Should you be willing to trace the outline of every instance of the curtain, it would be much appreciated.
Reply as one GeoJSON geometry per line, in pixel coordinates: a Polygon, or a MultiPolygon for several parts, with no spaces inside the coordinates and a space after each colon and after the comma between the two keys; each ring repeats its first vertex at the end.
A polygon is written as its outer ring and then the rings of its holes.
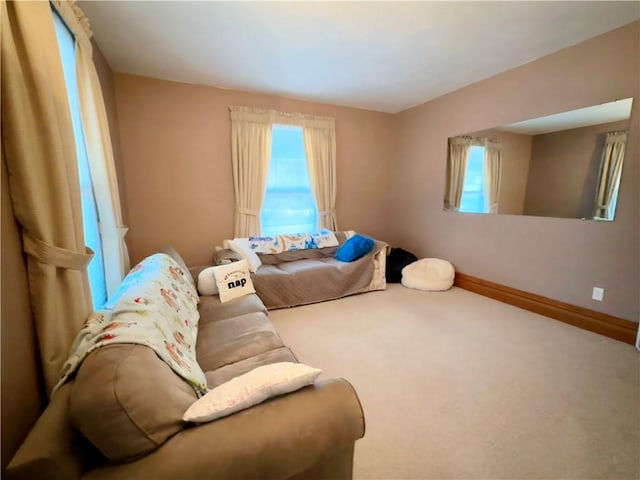
{"type": "Polygon", "coordinates": [[[488,213],[498,213],[499,192],[501,175],[501,163],[502,159],[501,150],[501,145],[495,141],[487,140],[485,143],[484,166],[484,173],[485,179],[484,183],[485,199],[488,213]]]}
{"type": "Polygon", "coordinates": [[[445,208],[458,211],[460,207],[462,197],[464,181],[472,139],[469,137],[455,137],[449,139],[449,156],[447,166],[447,189],[445,197],[445,208]]]}
{"type": "Polygon", "coordinates": [[[121,206],[109,127],[101,88],[92,57],[91,32],[88,21],[82,11],[71,2],[57,0],[52,3],[76,39],[76,62],[79,96],[83,128],[90,170],[98,213],[100,234],[102,246],[107,292],[109,298],[114,294],[130,267],[127,247],[124,238],[128,228],[123,227],[121,206]]]}
{"type": "Polygon", "coordinates": [[[304,127],[304,135],[305,151],[311,186],[318,211],[318,225],[319,229],[326,228],[333,231],[337,230],[337,225],[335,212],[336,190],[336,155],[335,122],[331,120],[315,122],[304,127]]]}
{"type": "Polygon", "coordinates": [[[260,215],[265,194],[271,153],[272,124],[294,125],[303,127],[304,141],[311,186],[318,211],[320,228],[337,229],[335,210],[336,192],[336,158],[335,119],[328,117],[314,116],[297,113],[288,113],[270,110],[234,106],[230,108],[232,128],[232,161],[236,207],[234,232],[236,237],[245,237],[261,234],[260,215]]]}
{"type": "Polygon", "coordinates": [[[49,394],[59,376],[61,366],[67,358],[72,340],[92,309],[91,297],[86,267],[93,255],[85,246],[82,221],[80,188],[73,130],[51,9],[48,2],[3,2],[2,7],[1,41],[2,147],[9,174],[9,186],[15,217],[20,226],[26,261],[30,297],[46,389],[49,394]]]}
{"type": "Polygon", "coordinates": [[[620,180],[625,150],[626,144],[627,133],[623,131],[621,132],[611,132],[607,133],[602,159],[596,193],[594,218],[613,220],[614,214],[611,207],[615,201],[614,196],[619,184],[620,180]]]}
{"type": "Polygon", "coordinates": [[[271,117],[268,112],[253,110],[243,107],[231,107],[231,146],[235,201],[235,212],[234,235],[239,238],[260,235],[261,231],[260,214],[265,194],[271,153],[272,127],[271,117]]]}

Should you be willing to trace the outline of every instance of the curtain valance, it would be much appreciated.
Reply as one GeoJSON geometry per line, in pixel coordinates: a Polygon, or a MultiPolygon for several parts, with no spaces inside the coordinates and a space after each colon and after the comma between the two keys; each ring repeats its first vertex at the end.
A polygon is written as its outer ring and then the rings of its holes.
{"type": "Polygon", "coordinates": [[[336,193],[336,156],[335,119],[328,117],[322,117],[297,113],[287,113],[274,110],[232,106],[230,110],[232,137],[232,160],[236,206],[234,233],[238,237],[261,234],[260,214],[265,194],[271,154],[273,124],[295,125],[303,128],[305,152],[311,187],[318,213],[318,227],[336,230],[337,226],[335,211],[336,193]]]}
{"type": "Polygon", "coordinates": [[[260,109],[248,107],[232,106],[230,109],[232,120],[236,120],[255,123],[293,125],[312,128],[335,129],[335,121],[332,117],[316,116],[299,113],[290,113],[269,109],[260,109]]]}

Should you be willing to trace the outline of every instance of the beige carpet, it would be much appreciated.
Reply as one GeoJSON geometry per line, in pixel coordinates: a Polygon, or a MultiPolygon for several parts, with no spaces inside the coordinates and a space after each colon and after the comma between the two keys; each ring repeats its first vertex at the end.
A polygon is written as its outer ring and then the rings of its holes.
{"type": "Polygon", "coordinates": [[[324,369],[324,375],[345,377],[355,386],[363,405],[367,426],[365,437],[356,446],[354,473],[356,479],[631,479],[640,478],[640,398],[639,377],[640,355],[633,347],[457,288],[441,293],[421,292],[390,284],[388,291],[369,293],[326,303],[270,312],[270,316],[284,340],[302,362],[324,369]]]}

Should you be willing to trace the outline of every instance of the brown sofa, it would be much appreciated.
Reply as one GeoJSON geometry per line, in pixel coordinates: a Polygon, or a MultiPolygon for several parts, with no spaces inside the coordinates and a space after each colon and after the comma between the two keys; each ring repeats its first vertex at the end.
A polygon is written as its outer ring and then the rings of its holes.
{"type": "MultiPolygon", "coordinates": [[[[182,420],[182,414],[197,399],[194,390],[147,347],[133,344],[118,344],[99,348],[86,358],[74,379],[58,390],[8,467],[7,479],[152,479],[156,480],[235,479],[348,479],[352,477],[354,443],[364,435],[364,417],[357,395],[349,383],[342,379],[319,380],[314,385],[268,401],[224,418],[200,425],[187,425],[182,420]]],[[[211,388],[261,365],[283,361],[297,361],[292,351],[285,346],[268,318],[266,309],[257,295],[253,294],[222,304],[216,296],[201,296],[199,307],[200,317],[196,355],[211,388]]],[[[199,269],[191,269],[196,279],[199,269]]]]}
{"type": "MultiPolygon", "coordinates": [[[[343,262],[333,258],[338,247],[313,248],[272,254],[257,254],[261,264],[251,276],[254,288],[265,306],[270,310],[333,300],[351,295],[386,289],[386,259],[389,248],[387,243],[375,239],[373,251],[353,262],[343,262]]],[[[228,249],[218,249],[213,256],[214,265],[241,259],[242,254],[228,249]]],[[[347,232],[334,232],[340,246],[347,240],[347,232]]]]}

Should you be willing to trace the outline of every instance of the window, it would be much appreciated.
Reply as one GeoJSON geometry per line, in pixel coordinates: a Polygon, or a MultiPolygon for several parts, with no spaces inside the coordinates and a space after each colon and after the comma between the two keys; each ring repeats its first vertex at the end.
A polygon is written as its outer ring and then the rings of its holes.
{"type": "Polygon", "coordinates": [[[75,52],[75,38],[55,11],[53,13],[56,32],[63,68],[73,126],[77,156],[82,200],[82,213],[85,242],[96,254],[88,266],[88,271],[94,309],[102,308],[107,300],[107,294],[97,210],[82,126],[76,73],[75,52]]]}
{"type": "Polygon", "coordinates": [[[617,204],[618,199],[620,182],[621,177],[619,174],[614,185],[614,189],[611,201],[606,213],[606,219],[612,221],[614,220],[617,204]]]}
{"type": "Polygon", "coordinates": [[[485,149],[483,146],[479,146],[471,145],[464,180],[462,197],[459,210],[460,212],[475,213],[488,213],[485,198],[484,161],[485,149]]]}
{"type": "Polygon", "coordinates": [[[261,214],[262,234],[266,236],[280,234],[314,232],[317,228],[317,210],[311,188],[305,153],[303,133],[302,127],[275,124],[272,129],[272,151],[265,197],[261,214]]]}

